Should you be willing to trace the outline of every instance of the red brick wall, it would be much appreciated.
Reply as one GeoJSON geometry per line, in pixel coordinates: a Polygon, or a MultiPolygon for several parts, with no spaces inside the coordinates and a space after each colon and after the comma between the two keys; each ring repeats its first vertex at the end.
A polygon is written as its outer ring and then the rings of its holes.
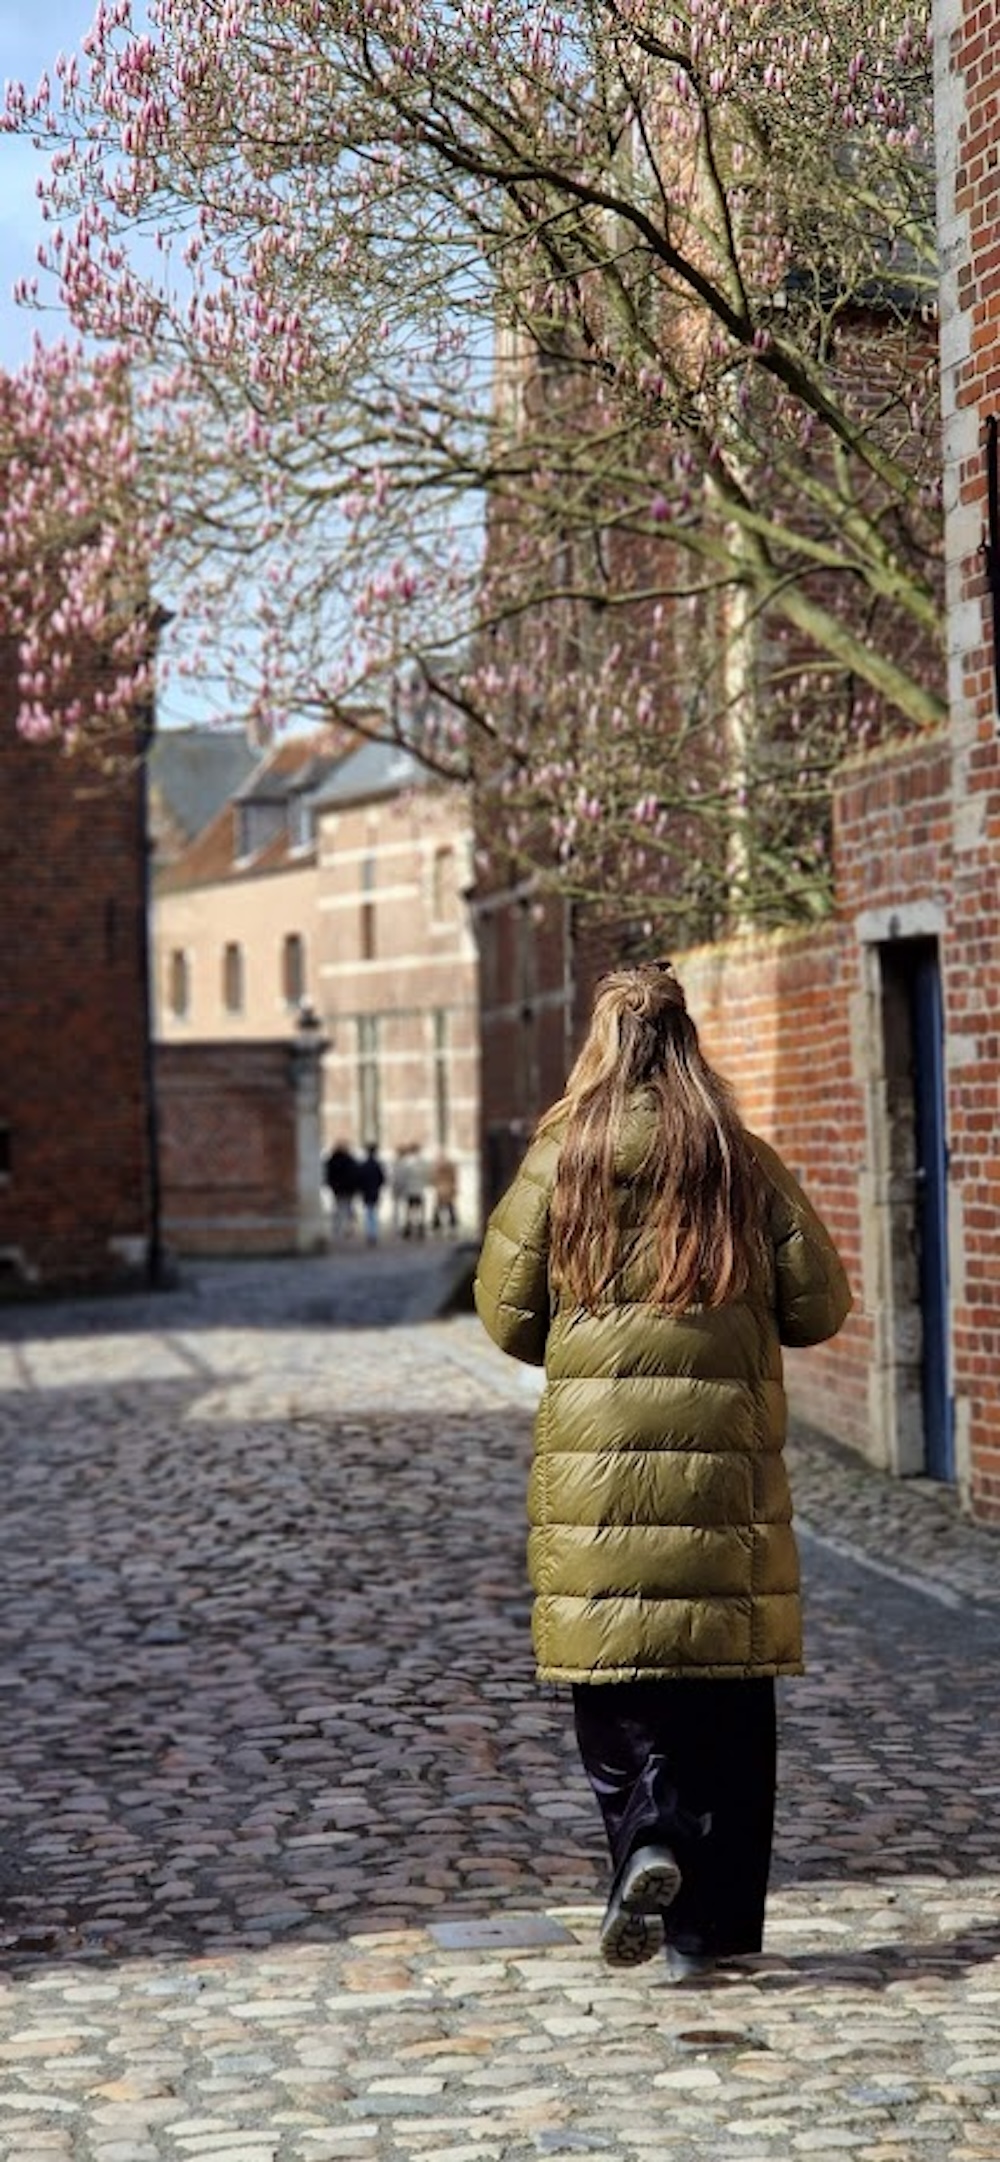
{"type": "Polygon", "coordinates": [[[841,925],[696,950],[678,957],[677,966],[707,1055],[733,1084],[746,1123],[774,1144],[807,1190],[836,1239],[854,1288],[858,1310],[836,1342],[786,1359],[789,1391],[797,1415],[860,1449],[866,1448],[871,1323],[861,1310],[861,1228],[858,1170],[864,1148],[864,1103],[852,1067],[848,1003],[857,981],[857,952],[849,927],[841,925]]]}
{"type": "Polygon", "coordinates": [[[569,984],[568,913],[564,904],[553,896],[537,897],[525,887],[520,893],[497,892],[480,901],[475,920],[480,960],[481,1120],[484,1211],[488,1211],[511,1176],[539,1114],[562,1092],[570,1059],[573,1026],[565,1005],[569,984]]]}
{"type": "MultiPolygon", "coordinates": [[[[866,969],[867,915],[877,910],[876,943],[911,924],[904,912],[922,904],[946,913],[951,861],[950,753],[947,742],[935,738],[857,760],[842,776],[835,802],[835,854],[840,907],[836,917],[812,929],[731,940],[678,953],[674,958],[707,1054],[733,1084],[746,1122],[775,1144],[810,1193],[838,1243],[855,1291],[856,1311],[833,1344],[787,1358],[789,1390],[795,1414],[865,1453],[885,1458],[885,1438],[873,1430],[880,1287],[874,1272],[865,1197],[874,1172],[868,1101],[879,1071],[881,1012],[866,969]]],[[[490,982],[484,985],[484,1110],[497,1131],[525,1082],[514,995],[517,985],[514,904],[496,912],[490,982]]],[[[555,998],[542,1014],[549,1056],[540,1071],[549,1085],[532,1106],[532,1117],[560,1091],[570,1051],[582,1035],[595,975],[618,957],[597,926],[574,942],[570,972],[574,986],[572,1023],[555,998]]],[[[557,920],[551,912],[536,926],[541,944],[534,965],[537,981],[552,988],[566,980],[567,953],[556,938],[557,920]]],[[[941,943],[947,993],[953,953],[945,936],[941,943]]],[[[508,1176],[519,1151],[516,1134],[503,1169],[508,1176]]]]}
{"type": "Polygon", "coordinates": [[[11,644],[0,644],[0,921],[3,927],[3,965],[0,971],[0,1123],[7,1129],[10,1175],[0,1177],[0,1287],[84,1287],[118,1279],[144,1267],[150,1230],[143,976],[144,913],[140,779],[134,764],[109,776],[51,746],[27,743],[14,732],[15,654],[11,644]]]}
{"type": "Polygon", "coordinates": [[[951,1171],[957,1202],[953,1345],[961,1440],[968,1461],[974,1507],[979,1515],[1000,1517],[1000,1338],[996,1292],[1000,1234],[1000,1079],[997,843],[1000,832],[1000,766],[992,649],[994,627],[980,543],[987,523],[985,422],[1000,411],[1000,166],[995,155],[1000,127],[1000,19],[995,0],[941,0],[938,17],[939,218],[943,269],[941,323],[950,621],[950,693],[954,766],[954,833],[948,1016],[953,1048],[951,1100],[951,1171]]]}
{"type": "Polygon", "coordinates": [[[925,899],[947,904],[952,875],[951,751],[947,738],[936,737],[855,761],[841,770],[835,797],[835,843],[837,903],[843,917],[856,917],[869,908],[887,909],[925,899]]]}
{"type": "MultiPolygon", "coordinates": [[[[880,1453],[872,1427],[872,1379],[881,1292],[866,1238],[865,1199],[874,1169],[866,1096],[880,1071],[879,1006],[874,991],[866,1004],[865,932],[867,911],[879,911],[876,942],[908,929],[919,904],[945,911],[950,881],[950,756],[947,741],[937,739],[862,758],[843,771],[835,796],[835,849],[838,914],[817,930],[705,949],[679,957],[678,965],[708,1054],[736,1086],[744,1117],[777,1146],[806,1187],[838,1242],[857,1302],[846,1328],[832,1344],[788,1359],[790,1391],[797,1414],[867,1453],[880,1453]]],[[[946,937],[941,940],[946,1002],[951,983],[952,952],[946,937]]]]}
{"type": "MultiPolygon", "coordinates": [[[[298,1195],[297,1108],[291,1043],[273,1041],[158,1045],[155,1057],[159,1104],[164,1241],[168,1250],[181,1254],[291,1253],[298,1249],[298,1195]]],[[[315,1186],[320,1186],[321,1168],[317,1153],[315,1186]]]]}

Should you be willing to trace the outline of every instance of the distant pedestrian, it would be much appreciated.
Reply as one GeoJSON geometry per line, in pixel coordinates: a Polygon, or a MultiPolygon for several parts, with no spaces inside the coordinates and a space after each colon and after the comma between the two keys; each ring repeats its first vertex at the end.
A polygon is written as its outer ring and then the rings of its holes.
{"type": "Polygon", "coordinates": [[[614,1873],[599,1940],[607,1962],[628,1965],[654,1955],[662,1926],[671,1981],[703,1979],[719,1959],[760,1951],[769,1871],[776,1775],[774,1677],[802,1671],[799,1575],[782,1447],[785,1414],[780,1343],[805,1347],[835,1335],[852,1304],[832,1240],[776,1151],[744,1129],[725,1083],[705,1060],[678,981],[665,963],[622,969],[599,985],[590,1031],[562,1098],[547,1115],[487,1230],[476,1287],[477,1310],[493,1339],[516,1358],[546,1367],[529,1498],[534,1640],[540,1678],[571,1683],[580,1755],[604,1819],[614,1873]]]}
{"type": "Polygon", "coordinates": [[[397,1150],[389,1175],[393,1231],[398,1234],[402,1232],[405,1223],[407,1191],[407,1159],[410,1152],[408,1146],[404,1145],[397,1150]]]}
{"type": "Polygon", "coordinates": [[[377,1245],[380,1197],[385,1181],[385,1172],[377,1153],[377,1145],[371,1142],[366,1145],[365,1155],[357,1169],[357,1188],[363,1207],[366,1241],[371,1246],[377,1245]]]}
{"type": "Polygon", "coordinates": [[[434,1201],[431,1225],[432,1231],[454,1230],[457,1226],[456,1200],[458,1183],[457,1165],[443,1152],[432,1165],[430,1179],[434,1201]]]}
{"type": "Polygon", "coordinates": [[[404,1217],[401,1234],[405,1238],[424,1238],[426,1229],[426,1194],[429,1181],[429,1170],[419,1142],[413,1142],[403,1151],[404,1158],[401,1175],[404,1204],[404,1217]]]}
{"type": "Polygon", "coordinates": [[[355,1199],[358,1193],[358,1181],[359,1165],[346,1140],[340,1139],[335,1142],[324,1161],[324,1178],[332,1196],[333,1232],[351,1232],[355,1225],[355,1199]]]}

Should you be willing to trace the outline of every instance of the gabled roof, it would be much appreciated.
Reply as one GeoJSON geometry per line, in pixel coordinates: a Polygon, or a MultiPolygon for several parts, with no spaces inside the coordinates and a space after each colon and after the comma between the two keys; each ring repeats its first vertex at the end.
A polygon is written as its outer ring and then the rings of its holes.
{"type": "Polygon", "coordinates": [[[233,875],[236,833],[236,822],[232,803],[227,803],[217,815],[175,860],[163,866],[156,875],[155,885],[157,894],[161,894],[214,883],[233,875]]]}
{"type": "Polygon", "coordinates": [[[245,803],[253,800],[279,802],[314,788],[348,754],[350,746],[356,739],[354,732],[330,730],[281,742],[272,749],[234,791],[234,802],[245,803]]]}
{"type": "Polygon", "coordinates": [[[336,767],[315,794],[316,809],[320,812],[360,801],[397,794],[406,789],[426,785],[436,777],[414,751],[392,739],[381,737],[363,742],[336,767]]]}
{"type": "Polygon", "coordinates": [[[158,894],[300,866],[308,852],[293,845],[287,828],[267,838],[251,857],[238,856],[240,809],[253,801],[280,805],[299,795],[309,794],[349,758],[356,735],[345,727],[284,740],[258,761],[217,814],[172,863],[165,866],[156,880],[158,894]]]}
{"type": "Polygon", "coordinates": [[[244,730],[191,726],[161,730],[153,740],[148,759],[151,828],[162,853],[176,854],[205,827],[259,764],[261,753],[250,743],[244,730]]]}

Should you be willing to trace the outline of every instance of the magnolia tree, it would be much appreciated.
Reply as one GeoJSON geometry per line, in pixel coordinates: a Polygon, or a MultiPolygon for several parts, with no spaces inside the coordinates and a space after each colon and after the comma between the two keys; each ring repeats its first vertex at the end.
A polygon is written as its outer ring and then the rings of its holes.
{"type": "Polygon", "coordinates": [[[323,718],[361,688],[394,685],[393,709],[444,773],[477,774],[489,838],[567,890],[662,913],[728,889],[766,916],[817,906],[823,894],[823,812],[835,759],[883,728],[937,723],[939,480],[935,419],[928,5],[840,0],[807,12],[784,0],[152,0],[140,25],[127,0],[103,0],[82,50],[37,87],[8,90],[5,122],[50,152],[41,192],[49,234],[20,298],[66,309],[82,343],[72,366],[39,351],[10,397],[32,416],[33,450],[9,463],[0,550],[23,566],[4,603],[24,641],[24,710],[28,726],[74,727],[63,666],[75,618],[111,652],[108,720],[132,708],[135,654],[122,639],[121,592],[141,559],[172,617],[162,667],[216,673],[228,704],[268,732],[290,713],[323,718]],[[59,608],[26,566],[60,545],[60,516],[38,476],[62,461],[66,385],[73,378],[74,445],[93,518],[68,506],[59,608]]]}
{"type": "Polygon", "coordinates": [[[133,515],[139,475],[128,366],[120,355],[101,356],[82,369],[75,349],[37,346],[30,369],[17,378],[0,374],[0,474],[4,482],[0,523],[0,631],[16,641],[18,654],[18,721],[25,736],[42,739],[58,732],[68,743],[82,739],[102,756],[113,753],[124,732],[134,742],[134,724],[153,699],[152,656],[155,633],[150,606],[149,530],[133,515]]]}

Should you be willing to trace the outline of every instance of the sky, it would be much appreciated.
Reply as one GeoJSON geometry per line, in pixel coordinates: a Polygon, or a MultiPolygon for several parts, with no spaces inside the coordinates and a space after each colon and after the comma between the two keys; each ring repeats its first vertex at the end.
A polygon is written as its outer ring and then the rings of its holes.
{"type": "MultiPolygon", "coordinates": [[[[35,249],[42,232],[34,186],[46,163],[43,154],[33,151],[30,142],[0,134],[0,367],[15,369],[28,353],[34,331],[39,328],[43,335],[58,336],[61,326],[56,315],[41,318],[15,306],[10,293],[16,276],[33,274],[35,249]]],[[[32,88],[44,71],[50,70],[58,52],[76,50],[96,14],[96,0],[0,0],[0,80],[23,80],[32,88]]]]}

